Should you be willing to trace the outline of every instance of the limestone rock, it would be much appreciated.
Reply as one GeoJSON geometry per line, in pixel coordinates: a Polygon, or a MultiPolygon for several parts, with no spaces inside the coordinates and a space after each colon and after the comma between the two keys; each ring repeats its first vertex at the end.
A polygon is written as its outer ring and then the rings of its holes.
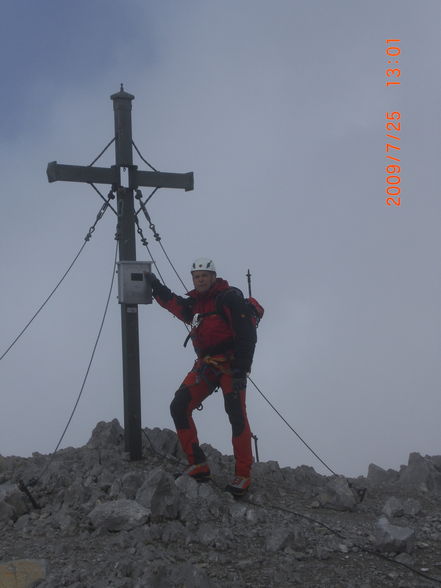
{"type": "Polygon", "coordinates": [[[376,530],[375,545],[378,551],[399,553],[404,552],[411,553],[415,546],[415,531],[411,528],[392,525],[386,517],[381,517],[376,524],[376,530]]]}
{"type": "Polygon", "coordinates": [[[383,586],[422,586],[419,578],[412,579],[412,570],[392,569],[389,562],[363,554],[364,548],[399,554],[396,561],[413,562],[416,569],[429,569],[429,575],[437,576],[437,568],[441,566],[441,518],[436,480],[440,473],[441,459],[417,456],[400,473],[370,465],[369,492],[361,504],[354,487],[366,485],[366,479],[350,480],[316,474],[312,467],[282,468],[275,461],[253,465],[251,489],[245,497],[236,499],[223,490],[234,472],[233,457],[203,445],[213,474],[210,483],[198,484],[187,475],[175,480],[177,443],[176,433],[155,429],[149,433],[156,449],[144,441],[142,460],[130,461],[123,449],[122,430],[117,421],[97,424],[88,446],[62,449],[53,456],[36,454],[29,458],[5,457],[0,464],[0,557],[8,561],[24,557],[48,561],[48,569],[41,585],[47,588],[73,587],[156,588],[175,586],[198,588],[297,586],[364,588],[383,586]],[[29,480],[43,473],[39,482],[31,489],[42,509],[32,509],[26,497],[17,491],[15,479],[29,480]],[[374,526],[382,510],[390,517],[402,516],[402,526],[395,526],[395,520],[384,518],[374,526]],[[21,500],[26,502],[27,512],[17,517],[21,500]],[[428,489],[416,498],[422,480],[428,489]],[[311,513],[311,500],[318,509],[311,513]]]}
{"type": "Polygon", "coordinates": [[[336,476],[331,479],[320,493],[318,497],[319,502],[322,507],[338,510],[352,510],[356,507],[357,501],[353,492],[349,486],[347,479],[342,476],[336,476]]]}
{"type": "Polygon", "coordinates": [[[267,462],[259,462],[254,464],[253,469],[253,476],[255,479],[259,479],[263,478],[267,481],[280,482],[283,480],[283,474],[279,466],[278,462],[274,461],[269,461],[267,462]]]}
{"type": "Polygon", "coordinates": [[[396,471],[391,469],[385,470],[379,466],[371,463],[368,468],[367,482],[369,486],[387,485],[395,483],[399,477],[399,473],[396,471]]]}
{"type": "Polygon", "coordinates": [[[124,439],[124,432],[117,419],[113,419],[110,423],[107,423],[102,421],[97,424],[93,431],[90,439],[87,444],[88,448],[96,449],[103,448],[107,449],[112,446],[122,446],[124,439]]]}
{"type": "Polygon", "coordinates": [[[419,453],[415,452],[409,455],[408,465],[400,472],[399,483],[403,487],[423,492],[436,491],[441,491],[441,473],[429,459],[421,456],[419,453]]]}
{"type": "Polygon", "coordinates": [[[175,484],[182,494],[184,494],[187,499],[198,499],[210,500],[210,497],[217,501],[217,496],[213,489],[211,485],[207,483],[198,483],[193,479],[190,476],[184,475],[175,480],[175,484]]]}
{"type": "Polygon", "coordinates": [[[19,489],[17,485],[12,483],[5,483],[0,485],[0,504],[3,502],[7,503],[9,506],[13,508],[14,514],[14,520],[29,511],[29,504],[25,496],[19,489]]]}
{"type": "Polygon", "coordinates": [[[206,522],[200,524],[194,540],[205,546],[210,546],[219,550],[225,550],[230,545],[233,538],[231,530],[227,528],[218,526],[213,522],[206,522]]]}
{"type": "Polygon", "coordinates": [[[147,473],[135,471],[136,472],[129,472],[118,479],[114,480],[110,490],[110,496],[113,498],[120,498],[135,499],[137,493],[145,481],[147,473]]]}
{"type": "Polygon", "coordinates": [[[143,484],[136,493],[136,501],[150,511],[152,520],[162,517],[172,519],[177,517],[179,504],[179,493],[176,487],[174,478],[161,468],[157,468],[150,473],[143,484]]]}
{"type": "Polygon", "coordinates": [[[161,540],[167,544],[174,543],[185,542],[190,536],[185,526],[179,521],[174,520],[164,522],[161,526],[161,540]]]}
{"type": "Polygon", "coordinates": [[[414,516],[415,516],[421,513],[422,509],[421,503],[417,500],[413,498],[409,498],[403,501],[403,510],[405,515],[414,516]]]}
{"type": "Polygon", "coordinates": [[[1,501],[3,502],[0,502],[0,525],[6,523],[11,520],[14,521],[18,518],[17,517],[15,511],[12,506],[11,506],[7,503],[5,501],[1,501]]]}
{"type": "Polygon", "coordinates": [[[430,461],[436,469],[440,472],[441,472],[441,455],[431,456],[427,456],[426,454],[425,458],[430,460],[430,461]]]}
{"type": "Polygon", "coordinates": [[[404,510],[403,503],[395,497],[390,497],[386,502],[382,510],[382,511],[388,518],[399,517],[404,514],[404,510]]]}
{"type": "Polygon", "coordinates": [[[102,503],[96,506],[88,515],[94,528],[100,528],[112,531],[130,530],[144,524],[148,521],[151,512],[137,502],[132,500],[126,500],[125,499],[102,503]]]}
{"type": "Polygon", "coordinates": [[[266,538],[265,547],[266,550],[272,552],[277,552],[284,549],[289,546],[296,550],[302,550],[305,546],[305,538],[299,527],[280,527],[273,529],[272,533],[266,538]]]}
{"type": "Polygon", "coordinates": [[[212,583],[204,571],[200,568],[189,563],[184,563],[173,567],[165,563],[151,566],[146,572],[138,581],[134,588],[142,588],[146,587],[159,588],[167,588],[177,586],[196,588],[216,588],[217,584],[212,583]]]}
{"type": "Polygon", "coordinates": [[[161,429],[157,428],[151,429],[146,428],[144,431],[145,435],[145,439],[144,442],[147,448],[151,449],[161,455],[169,455],[183,459],[185,456],[180,446],[176,433],[168,429],[161,429]]]}

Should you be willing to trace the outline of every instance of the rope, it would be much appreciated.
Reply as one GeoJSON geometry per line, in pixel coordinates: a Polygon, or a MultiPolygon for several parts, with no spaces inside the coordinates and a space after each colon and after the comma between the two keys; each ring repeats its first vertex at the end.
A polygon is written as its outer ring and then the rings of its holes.
{"type": "MultiPolygon", "coordinates": [[[[348,537],[321,521],[304,514],[282,507],[276,506],[272,504],[260,504],[254,501],[246,500],[247,503],[260,508],[268,508],[293,515],[304,519],[310,522],[321,526],[343,540],[348,540],[348,537]]],[[[414,573],[431,581],[441,584],[441,579],[430,576],[407,564],[389,557],[371,548],[369,548],[359,544],[351,539],[351,542],[359,549],[365,553],[373,555],[391,563],[402,566],[414,573]]]]}
{"type": "Polygon", "coordinates": [[[268,399],[251,378],[249,375],[248,379],[265,400],[283,421],[298,438],[311,452],[333,475],[337,476],[338,474],[332,470],[306,442],[294,429],[283,416],[268,399]]]}
{"type": "MultiPolygon", "coordinates": [[[[147,204],[154,195],[159,189],[159,187],[156,187],[150,194],[147,198],[144,203],[144,205],[147,204]]],[[[138,215],[141,209],[139,209],[136,214],[138,215]]]]}
{"type": "Polygon", "coordinates": [[[135,215],[135,223],[137,227],[137,231],[140,236],[141,242],[146,248],[152,261],[153,265],[154,265],[163,284],[165,284],[165,282],[160,271],[158,266],[155,260],[154,259],[149,247],[148,242],[143,233],[142,229],[139,224],[138,218],[135,215]]]}
{"type": "MultiPolygon", "coordinates": [[[[154,266],[160,278],[161,282],[165,285],[165,281],[159,269],[159,267],[153,256],[153,255],[148,245],[148,242],[144,235],[141,227],[140,227],[138,219],[137,214],[135,214],[135,223],[137,227],[137,231],[140,236],[141,242],[146,248],[148,252],[154,266]]],[[[190,327],[184,323],[183,324],[187,331],[187,333],[190,333],[190,327]]],[[[187,289],[184,284],[183,284],[185,289],[187,290],[187,289]]],[[[176,320],[180,320],[176,317],[175,316],[176,320]]],[[[160,240],[160,236],[158,235],[158,236],[160,240]]],[[[170,263],[172,262],[169,259],[170,263]]]]}
{"type": "Polygon", "coordinates": [[[139,156],[143,162],[147,164],[147,166],[151,168],[151,169],[156,172],[159,171],[155,168],[144,158],[136,145],[132,139],[132,144],[136,151],[139,156]]]}
{"type": "Polygon", "coordinates": [[[51,464],[56,454],[72,420],[77,408],[85,387],[92,364],[95,354],[101,335],[108,309],[114,282],[117,259],[118,245],[118,240],[115,249],[115,253],[112,272],[112,276],[109,291],[107,298],[103,315],[96,339],[93,348],[92,352],[80,390],[73,408],[69,417],[67,423],[55,448],[51,455],[50,459],[43,471],[36,480],[32,480],[32,486],[38,483],[51,464]]]}
{"type": "Polygon", "coordinates": [[[185,290],[186,291],[188,291],[188,289],[183,281],[180,276],[164,248],[161,242],[159,242],[159,244],[165,256],[172,268],[178,278],[185,290]]]}
{"type": "Polygon", "coordinates": [[[5,357],[15,344],[25,332],[44,307],[48,302],[53,295],[66,277],[78,258],[82,252],[88,241],[85,241],[72,262],[67,269],[55,287],[25,326],[16,337],[9,346],[0,357],[0,361],[5,357]]]}
{"type": "MultiPolygon", "coordinates": [[[[139,201],[140,205],[139,213],[141,209],[145,216],[150,228],[154,235],[155,239],[158,243],[162,250],[166,258],[173,270],[178,279],[186,291],[188,291],[187,287],[181,278],[179,274],[161,242],[161,237],[155,227],[143,201],[142,200],[142,193],[139,189],[136,192],[136,197],[139,201]]],[[[158,265],[154,262],[156,269],[158,265]]],[[[149,198],[154,194],[152,193],[149,198]]]]}
{"type": "Polygon", "coordinates": [[[90,167],[94,165],[94,163],[96,163],[104,153],[110,146],[115,140],[115,136],[105,147],[94,160],[90,163],[88,167],[90,167]]]}
{"type": "MultiPolygon", "coordinates": [[[[112,199],[114,199],[114,195],[112,191],[109,192],[107,201],[105,198],[101,193],[96,187],[93,183],[89,183],[89,184],[97,193],[104,202],[108,202],[108,200],[112,199]]],[[[117,211],[109,204],[108,205],[113,211],[117,216],[117,211]]]]}
{"type": "Polygon", "coordinates": [[[108,206],[110,206],[109,202],[107,199],[98,213],[94,224],[90,227],[88,232],[83,241],[85,241],[69,266],[57,284],[25,326],[16,337],[0,357],[0,361],[4,358],[25,332],[34,320],[43,309],[55,293],[70,271],[79,257],[88,241],[90,240],[97,224],[104,214],[108,206]]]}
{"type": "MultiPolygon", "coordinates": [[[[185,284],[181,278],[170,258],[161,242],[161,238],[154,225],[152,222],[150,217],[145,206],[146,204],[153,196],[159,188],[157,186],[148,197],[144,203],[142,200],[142,194],[140,190],[136,190],[136,198],[138,198],[140,202],[140,208],[135,215],[138,215],[141,209],[143,211],[149,224],[149,228],[153,231],[155,238],[158,242],[167,260],[172,268],[178,279],[186,291],[188,290],[185,284]]],[[[132,139],[132,144],[136,151],[138,155],[144,163],[154,171],[157,172],[158,170],[149,163],[143,156],[133,140],[132,139]]],[[[159,274],[159,270],[155,262],[153,262],[155,266],[159,274]]]]}

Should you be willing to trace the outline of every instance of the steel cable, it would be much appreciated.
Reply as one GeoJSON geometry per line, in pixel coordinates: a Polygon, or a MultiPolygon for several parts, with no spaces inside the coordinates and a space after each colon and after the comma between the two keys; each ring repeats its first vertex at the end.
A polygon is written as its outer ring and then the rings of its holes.
{"type": "Polygon", "coordinates": [[[97,224],[104,214],[108,206],[110,206],[109,201],[113,197],[113,193],[102,206],[98,213],[94,224],[90,227],[88,232],[84,239],[84,242],[80,249],[67,269],[59,281],[41,305],[28,322],[0,357],[0,361],[2,360],[23,335],[34,320],[43,309],[55,293],[70,271],[82,252],[85,246],[91,238],[97,224]]]}
{"type": "Polygon", "coordinates": [[[115,137],[111,139],[105,147],[94,160],[90,163],[88,167],[92,167],[100,158],[115,140],[115,137]]]}
{"type": "Polygon", "coordinates": [[[153,171],[157,172],[158,170],[151,165],[142,155],[140,151],[132,139],[132,144],[136,151],[139,156],[143,162],[147,164],[153,171]]]}
{"type": "MultiPolygon", "coordinates": [[[[249,500],[246,500],[247,503],[260,508],[267,508],[286,513],[302,518],[311,523],[316,524],[324,528],[341,539],[346,541],[349,538],[341,532],[334,529],[325,523],[317,519],[290,509],[266,503],[262,504],[249,500]]],[[[441,584],[441,579],[433,577],[403,562],[391,558],[371,548],[365,547],[350,539],[354,545],[363,552],[372,555],[389,562],[403,567],[416,574],[424,578],[432,581],[441,584]]]]}
{"type": "Polygon", "coordinates": [[[0,357],[0,362],[12,348],[25,332],[31,324],[48,302],[66,277],[72,268],[78,258],[82,252],[84,248],[87,243],[87,239],[85,241],[72,262],[69,266],[55,287],[25,326],[9,346],[6,350],[0,357]]]}
{"type": "Polygon", "coordinates": [[[113,262],[112,276],[109,291],[107,298],[103,315],[95,342],[93,348],[92,352],[81,387],[80,391],[70,416],[63,432],[53,453],[54,454],[56,453],[64,437],[71,422],[81,397],[90,371],[97,347],[99,342],[106,317],[109,305],[114,282],[117,259],[118,247],[119,244],[117,240],[115,249],[114,264],[113,262]]]}
{"type": "Polygon", "coordinates": [[[95,342],[93,348],[91,356],[84,376],[80,390],[66,425],[56,446],[50,457],[49,461],[42,472],[37,479],[32,480],[32,486],[38,483],[51,464],[62,442],[75,413],[84,390],[89,374],[104,325],[108,310],[114,283],[117,260],[118,246],[119,244],[117,240],[115,249],[115,253],[112,271],[112,277],[103,315],[95,342]]]}
{"type": "Polygon", "coordinates": [[[327,465],[319,456],[308,444],[295,430],[288,422],[283,416],[269,400],[259,388],[249,375],[248,379],[265,400],[289,428],[313,455],[335,476],[339,475],[327,465]]]}
{"type": "MultiPolygon", "coordinates": [[[[140,190],[137,190],[136,198],[138,199],[140,204],[140,208],[143,212],[149,225],[150,230],[152,231],[155,238],[162,250],[166,258],[173,270],[178,279],[184,288],[187,293],[188,289],[183,281],[166,251],[161,241],[161,237],[156,229],[146,208],[145,204],[142,200],[142,194],[140,190]]],[[[147,200],[154,194],[152,193],[147,200]]],[[[157,267],[156,262],[154,262],[156,267],[157,267]]]]}

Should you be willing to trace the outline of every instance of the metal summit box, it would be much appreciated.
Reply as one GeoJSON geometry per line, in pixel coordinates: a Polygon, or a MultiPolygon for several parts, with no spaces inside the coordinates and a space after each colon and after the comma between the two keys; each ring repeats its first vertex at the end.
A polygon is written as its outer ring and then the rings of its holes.
{"type": "Polygon", "coordinates": [[[152,304],[152,293],[150,285],[147,281],[144,272],[151,273],[152,261],[118,261],[118,295],[119,303],[130,304],[152,304]]]}

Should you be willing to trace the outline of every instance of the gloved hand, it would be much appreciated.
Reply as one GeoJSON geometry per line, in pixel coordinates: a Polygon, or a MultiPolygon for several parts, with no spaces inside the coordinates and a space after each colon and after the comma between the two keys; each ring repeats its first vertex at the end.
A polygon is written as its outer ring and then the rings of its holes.
{"type": "Polygon", "coordinates": [[[232,374],[232,392],[236,394],[238,394],[242,391],[246,389],[247,379],[246,373],[242,371],[238,370],[234,370],[232,374]]]}
{"type": "Polygon", "coordinates": [[[155,274],[151,272],[146,272],[145,270],[144,274],[146,282],[153,288],[159,281],[155,274]]]}

